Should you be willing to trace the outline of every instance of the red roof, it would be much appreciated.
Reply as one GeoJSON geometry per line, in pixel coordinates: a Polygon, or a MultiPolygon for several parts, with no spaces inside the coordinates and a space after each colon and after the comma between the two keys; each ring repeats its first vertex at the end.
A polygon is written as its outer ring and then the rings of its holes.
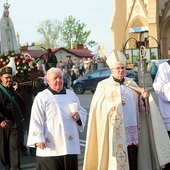
{"type": "Polygon", "coordinates": [[[22,53],[28,53],[32,56],[30,57],[37,58],[38,58],[43,54],[47,52],[43,50],[21,50],[22,53]]]}
{"type": "Polygon", "coordinates": [[[92,58],[93,56],[91,53],[93,52],[87,49],[71,49],[69,50],[62,47],[60,48],[56,48],[52,50],[55,54],[56,53],[61,50],[63,50],[76,56],[80,58],[92,58]]]}
{"type": "MultiPolygon", "coordinates": [[[[56,48],[51,50],[55,53],[61,50],[65,50],[68,53],[70,53],[80,58],[91,58],[94,56],[91,53],[93,52],[89,50],[84,48],[68,49],[61,47],[60,48],[56,48]]],[[[30,57],[36,58],[38,58],[43,54],[47,52],[44,50],[31,50],[33,49],[29,50],[30,49],[26,46],[24,46],[20,48],[21,52],[24,53],[28,53],[32,56],[30,57]]]]}

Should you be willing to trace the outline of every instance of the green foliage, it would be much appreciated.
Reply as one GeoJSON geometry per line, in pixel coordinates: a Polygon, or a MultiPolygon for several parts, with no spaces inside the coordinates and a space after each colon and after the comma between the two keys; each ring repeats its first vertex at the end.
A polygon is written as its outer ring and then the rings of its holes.
{"type": "Polygon", "coordinates": [[[38,28],[37,31],[42,37],[39,41],[38,44],[39,44],[47,49],[48,48],[54,48],[60,45],[60,41],[61,29],[61,24],[60,22],[56,20],[53,23],[51,20],[47,20],[43,22],[42,22],[38,28]]]}
{"type": "Polygon", "coordinates": [[[47,20],[40,24],[37,31],[38,31],[38,33],[42,35],[42,38],[39,43],[40,44],[44,47],[47,48],[52,48],[61,46],[70,49],[71,47],[71,39],[72,41],[73,48],[78,44],[82,44],[86,47],[92,47],[97,44],[94,42],[96,41],[92,40],[88,41],[89,36],[91,32],[92,31],[85,31],[86,24],[80,22],[80,20],[77,21],[73,16],[69,16],[68,18],[64,18],[66,19],[62,22],[55,20],[55,22],[53,22],[49,20],[47,20]]]}

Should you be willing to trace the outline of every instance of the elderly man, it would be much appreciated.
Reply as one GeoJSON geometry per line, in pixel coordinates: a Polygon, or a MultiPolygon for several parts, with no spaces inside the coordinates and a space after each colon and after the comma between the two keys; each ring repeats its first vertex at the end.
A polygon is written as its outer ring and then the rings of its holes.
{"type": "MultiPolygon", "coordinates": [[[[126,75],[126,59],[124,55],[118,51],[113,50],[107,58],[106,62],[111,70],[111,76],[103,81],[99,82],[97,88],[93,97],[90,109],[88,126],[87,135],[85,155],[84,162],[84,170],[132,170],[143,169],[147,170],[156,169],[160,169],[160,166],[164,166],[166,162],[157,161],[157,157],[154,153],[158,154],[157,150],[153,147],[155,143],[158,144],[156,147],[159,147],[160,142],[157,142],[161,137],[156,135],[158,128],[154,133],[154,141],[152,137],[152,139],[148,140],[153,134],[148,132],[147,125],[153,126],[146,121],[148,117],[144,106],[146,99],[149,95],[148,91],[137,86],[133,79],[125,77],[126,75]],[[150,148],[154,151],[150,154],[150,148]],[[151,160],[151,156],[153,157],[151,160]]],[[[160,116],[156,114],[159,113],[153,100],[152,104],[154,108],[154,114],[160,118],[160,116]]],[[[160,120],[160,129],[165,131],[164,123],[160,120]]],[[[164,158],[167,162],[169,161],[170,151],[164,158]]],[[[169,138],[165,133],[165,139],[169,138]]],[[[154,118],[154,123],[157,122],[154,118]]],[[[166,146],[165,144],[161,146],[166,146]]]]}
{"type": "Polygon", "coordinates": [[[1,81],[0,90],[0,156],[2,164],[5,169],[10,169],[12,162],[13,169],[16,170],[20,169],[20,156],[19,145],[20,135],[22,124],[23,118],[22,113],[24,113],[24,109],[25,109],[24,105],[23,96],[22,98],[23,93],[16,82],[13,82],[12,69],[11,67],[6,67],[1,69],[0,76],[1,81]],[[11,160],[10,157],[10,152],[11,154],[11,160]]]}
{"type": "Polygon", "coordinates": [[[78,170],[78,159],[77,155],[80,154],[79,134],[78,131],[83,131],[85,126],[87,117],[87,113],[85,109],[81,106],[78,97],[72,91],[64,88],[63,85],[63,73],[61,69],[52,67],[47,72],[47,78],[48,88],[43,91],[38,93],[34,100],[32,108],[28,139],[27,144],[30,147],[37,147],[37,153],[36,151],[37,159],[37,169],[42,170],[78,170]],[[70,109],[69,105],[74,103],[77,103],[77,109],[74,110],[70,109]]]}

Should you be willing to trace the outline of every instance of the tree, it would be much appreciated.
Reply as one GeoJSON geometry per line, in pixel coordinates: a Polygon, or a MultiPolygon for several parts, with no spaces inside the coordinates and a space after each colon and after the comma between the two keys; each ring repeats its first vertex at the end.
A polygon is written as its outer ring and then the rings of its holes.
{"type": "Polygon", "coordinates": [[[42,22],[39,27],[38,26],[37,32],[42,35],[42,37],[39,41],[38,44],[39,44],[45,48],[47,49],[48,48],[54,48],[61,45],[60,39],[61,33],[61,25],[60,21],[55,20],[53,23],[51,20],[47,20],[43,22],[42,22]]]}
{"type": "Polygon", "coordinates": [[[93,47],[97,43],[93,40],[88,41],[89,36],[91,32],[92,31],[84,31],[84,30],[86,26],[84,23],[80,23],[79,19],[78,21],[72,16],[70,16],[67,18],[62,22],[55,20],[55,22],[53,22],[49,20],[47,20],[41,23],[37,30],[38,33],[42,35],[42,37],[40,41],[36,44],[39,44],[47,49],[48,48],[53,48],[61,46],[69,49],[71,48],[71,41],[74,42],[72,43],[73,47],[78,44],[83,44],[85,48],[86,47],[93,47]]]}
{"type": "Polygon", "coordinates": [[[96,44],[94,40],[88,41],[88,38],[91,32],[92,31],[84,31],[84,30],[86,26],[84,23],[80,23],[80,20],[77,21],[73,16],[68,16],[70,17],[66,18],[62,24],[62,30],[61,32],[62,36],[62,40],[64,43],[66,48],[71,48],[71,42],[74,48],[76,44],[82,44],[86,47],[92,47],[96,44]]]}

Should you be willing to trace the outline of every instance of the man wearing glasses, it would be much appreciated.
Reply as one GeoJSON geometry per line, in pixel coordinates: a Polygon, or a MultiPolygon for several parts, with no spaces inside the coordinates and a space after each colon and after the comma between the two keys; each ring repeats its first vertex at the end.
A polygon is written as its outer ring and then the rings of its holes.
{"type": "Polygon", "coordinates": [[[22,114],[24,109],[24,104],[22,96],[23,95],[21,90],[16,82],[13,82],[12,69],[11,67],[6,67],[1,69],[0,76],[1,83],[0,86],[0,154],[1,162],[5,170],[10,169],[12,166],[14,170],[16,170],[20,169],[20,156],[19,143],[20,135],[22,124],[22,122],[24,119],[22,114]]]}
{"type": "Polygon", "coordinates": [[[83,170],[95,170],[99,169],[108,170],[131,170],[146,169],[144,170],[159,169],[169,161],[170,152],[167,150],[167,155],[161,153],[165,153],[160,146],[166,146],[165,141],[168,141],[168,135],[166,134],[166,130],[162,120],[160,114],[152,97],[146,89],[141,88],[135,83],[133,79],[126,77],[126,58],[120,51],[113,50],[107,58],[106,62],[111,71],[111,77],[99,82],[91,102],[87,132],[86,145],[83,170]],[[149,112],[146,106],[148,96],[152,104],[151,112],[149,112]],[[148,122],[148,112],[155,118],[148,122]],[[153,134],[149,133],[148,124],[153,131],[153,134]],[[163,161],[158,160],[157,155],[159,155],[163,161]],[[157,127],[159,123],[160,128],[157,127]],[[160,137],[161,134],[165,135],[160,137]],[[157,147],[154,147],[155,143],[157,147]],[[150,137],[154,136],[154,138],[150,137]]]}

